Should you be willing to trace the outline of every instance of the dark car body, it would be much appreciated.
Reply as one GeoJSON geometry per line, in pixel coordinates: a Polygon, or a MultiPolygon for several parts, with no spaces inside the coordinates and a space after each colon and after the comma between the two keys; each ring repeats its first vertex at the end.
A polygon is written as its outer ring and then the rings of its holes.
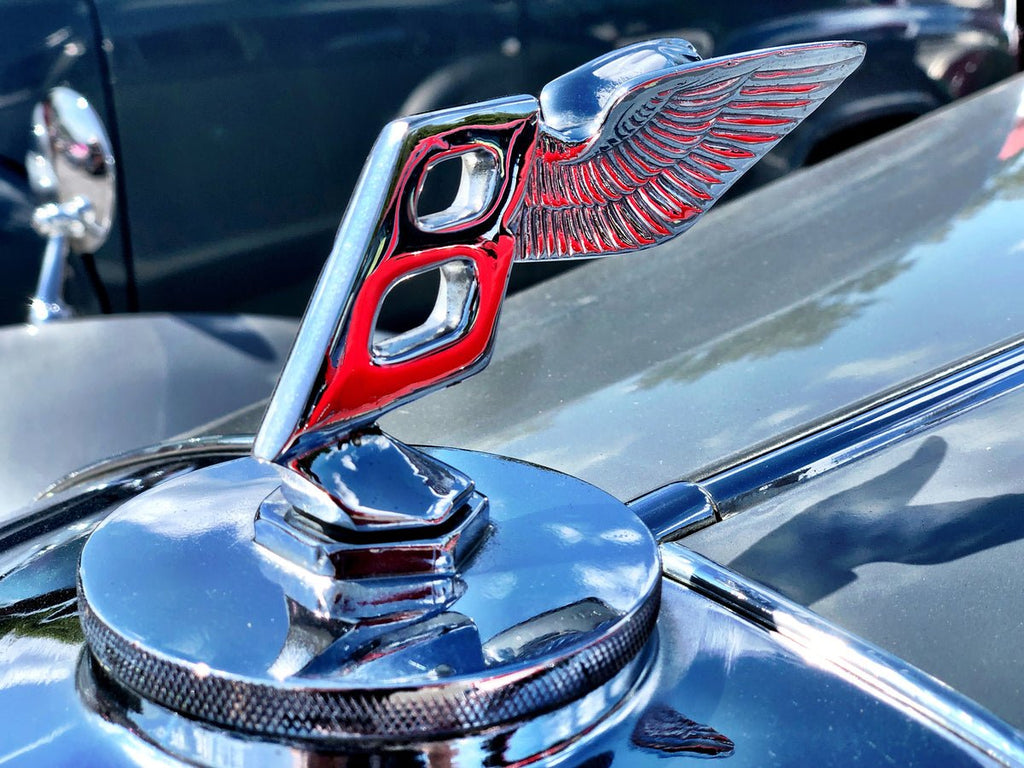
{"type": "MultiPolygon", "coordinates": [[[[564,275],[508,299],[493,364],[473,380],[401,408],[383,421],[391,433],[419,443],[457,445],[542,464],[585,479],[628,503],[659,539],[664,572],[657,664],[624,706],[546,760],[577,766],[648,765],[715,755],[743,765],[1016,765],[1024,763],[1024,701],[1019,684],[1020,548],[1024,536],[1020,452],[1024,367],[1018,290],[1024,225],[1024,80],[1017,78],[822,165],[796,174],[725,206],[681,240],[564,275]]],[[[161,316],[93,319],[0,331],[0,342],[24,359],[29,374],[3,373],[9,451],[1,467],[5,525],[0,530],[0,711],[21,723],[0,735],[0,756],[25,762],[131,764],[181,759],[203,763],[472,761],[474,754],[433,746],[352,758],[225,736],[183,717],[168,719],[140,699],[114,695],[90,669],[76,612],[75,571],[83,542],[95,525],[127,498],[247,451],[288,332],[286,324],[247,319],[197,320],[161,316]],[[30,503],[25,476],[57,478],[77,463],[97,462],[30,503]],[[134,381],[142,346],[161,337],[165,365],[134,381]],[[22,450],[39,433],[75,450],[22,450]],[[49,391],[38,380],[63,364],[63,389],[49,391]],[[85,333],[91,346],[73,368],[67,354],[85,333]],[[224,381],[215,382],[218,354],[233,355],[224,381]],[[75,387],[92,375],[108,379],[103,391],[75,387]],[[158,450],[141,447],[189,430],[158,450]],[[87,415],[114,409],[122,415],[90,421],[87,415]]],[[[476,757],[490,766],[514,763],[515,744],[497,740],[476,757]]]]}
{"type": "MultiPolygon", "coordinates": [[[[391,118],[502,94],[533,93],[555,76],[612,48],[657,35],[689,37],[704,57],[816,39],[858,39],[869,44],[866,62],[844,88],[743,181],[747,189],[838,151],[1009,75],[1017,66],[1013,7],[999,2],[821,2],[777,3],[571,2],[527,0],[403,3],[154,2],[4,1],[0,6],[0,247],[7,261],[0,291],[0,322],[19,322],[39,269],[44,244],[29,226],[34,201],[24,171],[32,107],[55,85],[67,85],[84,94],[100,113],[111,135],[117,163],[119,208],[112,237],[93,259],[72,258],[67,299],[80,311],[239,311],[297,315],[305,304],[362,161],[380,125],[391,118]]],[[[537,268],[520,270],[516,282],[536,280],[537,268]]]]}

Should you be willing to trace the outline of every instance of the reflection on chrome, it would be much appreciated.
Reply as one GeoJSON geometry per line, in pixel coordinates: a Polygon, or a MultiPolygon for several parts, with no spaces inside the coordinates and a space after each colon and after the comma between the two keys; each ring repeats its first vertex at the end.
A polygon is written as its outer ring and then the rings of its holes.
{"type": "Polygon", "coordinates": [[[991,758],[1008,765],[1024,763],[1024,737],[979,705],[906,662],[847,632],[781,595],[678,544],[662,545],[662,557],[666,576],[715,601],[772,633],[812,664],[832,669],[852,684],[891,701],[910,715],[973,746],[991,758]]]}

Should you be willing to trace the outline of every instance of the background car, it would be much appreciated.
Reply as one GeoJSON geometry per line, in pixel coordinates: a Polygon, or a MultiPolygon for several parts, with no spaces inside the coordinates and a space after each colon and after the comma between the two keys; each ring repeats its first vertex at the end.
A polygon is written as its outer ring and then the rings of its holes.
{"type": "MultiPolygon", "coordinates": [[[[29,224],[35,201],[24,168],[33,106],[54,86],[67,85],[84,95],[98,111],[110,134],[117,163],[118,203],[114,233],[94,257],[72,258],[67,302],[83,313],[132,310],[253,311],[297,315],[305,304],[362,161],[380,125],[393,117],[506,94],[533,93],[555,76],[606,51],[644,37],[687,37],[704,57],[816,39],[856,39],[868,43],[868,60],[844,88],[743,180],[746,189],[815,162],[1010,74],[1016,69],[1017,35],[1014,5],[995,0],[972,2],[733,2],[724,3],[528,0],[306,4],[233,0],[137,3],[120,0],[2,0],[0,8],[0,247],[6,276],[0,285],[0,322],[21,322],[39,270],[44,244],[29,224]]],[[[414,324],[401,316],[424,286],[395,293],[396,323],[414,324]]],[[[519,269],[515,284],[533,282],[549,269],[519,269]]]]}

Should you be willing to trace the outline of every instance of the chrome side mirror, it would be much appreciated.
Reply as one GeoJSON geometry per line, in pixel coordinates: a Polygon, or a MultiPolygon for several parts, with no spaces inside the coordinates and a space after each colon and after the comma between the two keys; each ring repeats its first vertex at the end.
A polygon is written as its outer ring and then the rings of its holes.
{"type": "Polygon", "coordinates": [[[37,324],[71,316],[74,312],[63,301],[64,274],[69,253],[93,253],[103,245],[110,233],[115,209],[115,182],[114,159],[109,138],[98,114],[82,95],[67,87],[55,87],[34,109],[32,130],[37,148],[27,154],[26,161],[30,184],[42,202],[33,215],[33,227],[48,239],[35,294],[30,301],[29,322],[37,324]]]}

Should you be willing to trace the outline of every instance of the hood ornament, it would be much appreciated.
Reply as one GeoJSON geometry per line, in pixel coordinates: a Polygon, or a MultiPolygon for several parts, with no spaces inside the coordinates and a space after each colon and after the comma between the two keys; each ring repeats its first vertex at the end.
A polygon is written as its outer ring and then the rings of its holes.
{"type": "Polygon", "coordinates": [[[371,424],[389,409],[477,373],[488,361],[512,262],[605,256],[644,250],[689,229],[739,177],[814,110],[859,65],[865,50],[860,43],[836,42],[790,46],[702,62],[690,42],[669,39],[638,43],[605,55],[549,83],[537,99],[519,96],[397,120],[382,131],[362,174],[254,445],[253,456],[280,466],[286,498],[321,521],[347,528],[409,527],[417,514],[425,526],[440,523],[469,489],[468,480],[376,431],[371,424]],[[440,289],[433,312],[419,328],[380,340],[374,323],[389,292],[398,282],[432,269],[440,271],[440,289]],[[461,160],[461,182],[454,203],[445,211],[420,216],[417,201],[427,177],[440,163],[461,160]],[[406,484],[395,474],[353,471],[362,462],[377,466],[386,452],[410,461],[406,484]],[[374,510],[355,500],[380,495],[382,487],[396,490],[374,510]],[[375,445],[373,453],[343,449],[357,437],[375,445]]]}
{"type": "MultiPolygon", "coordinates": [[[[659,557],[650,533],[622,503],[579,481],[536,467],[467,451],[408,447],[379,430],[375,420],[393,407],[478,372],[488,360],[510,269],[515,261],[599,256],[642,250],[685,231],[750,166],[811,112],[859,64],[865,49],[858,43],[818,43],[702,61],[684,40],[639,43],[604,56],[550,83],[539,97],[509,98],[397,120],[385,128],[367,162],[253,447],[252,457],[217,465],[169,482],[124,505],[97,529],[82,552],[78,603],[92,655],[109,680],[167,709],[225,730],[340,749],[409,745],[424,739],[470,739],[488,729],[485,744],[504,743],[494,729],[515,730],[524,760],[593,725],[639,681],[650,658],[660,592],[659,557]],[[429,319],[410,331],[389,336],[375,327],[382,303],[398,282],[431,269],[440,272],[440,292],[429,319]],[[440,212],[421,213],[423,183],[441,163],[459,162],[462,180],[452,205],[440,212]],[[127,568],[133,589],[122,589],[127,568]]],[[[174,729],[149,714],[134,723],[158,742],[174,729]]]]}
{"type": "Polygon", "coordinates": [[[801,122],[861,63],[864,45],[844,42],[790,46],[702,62],[686,40],[655,40],[613,51],[549,83],[537,99],[520,96],[397,120],[383,130],[361,176],[255,445],[256,457],[283,463],[304,450],[305,442],[323,442],[355,431],[402,403],[478,372],[486,364],[512,261],[599,257],[642,250],[685,232],[749,168],[801,122]],[[388,291],[401,280],[434,268],[441,271],[441,289],[433,313],[421,327],[382,342],[374,338],[374,323],[388,291]],[[419,216],[416,203],[426,177],[439,163],[456,158],[462,160],[461,184],[454,205],[441,213],[419,216]]]}

